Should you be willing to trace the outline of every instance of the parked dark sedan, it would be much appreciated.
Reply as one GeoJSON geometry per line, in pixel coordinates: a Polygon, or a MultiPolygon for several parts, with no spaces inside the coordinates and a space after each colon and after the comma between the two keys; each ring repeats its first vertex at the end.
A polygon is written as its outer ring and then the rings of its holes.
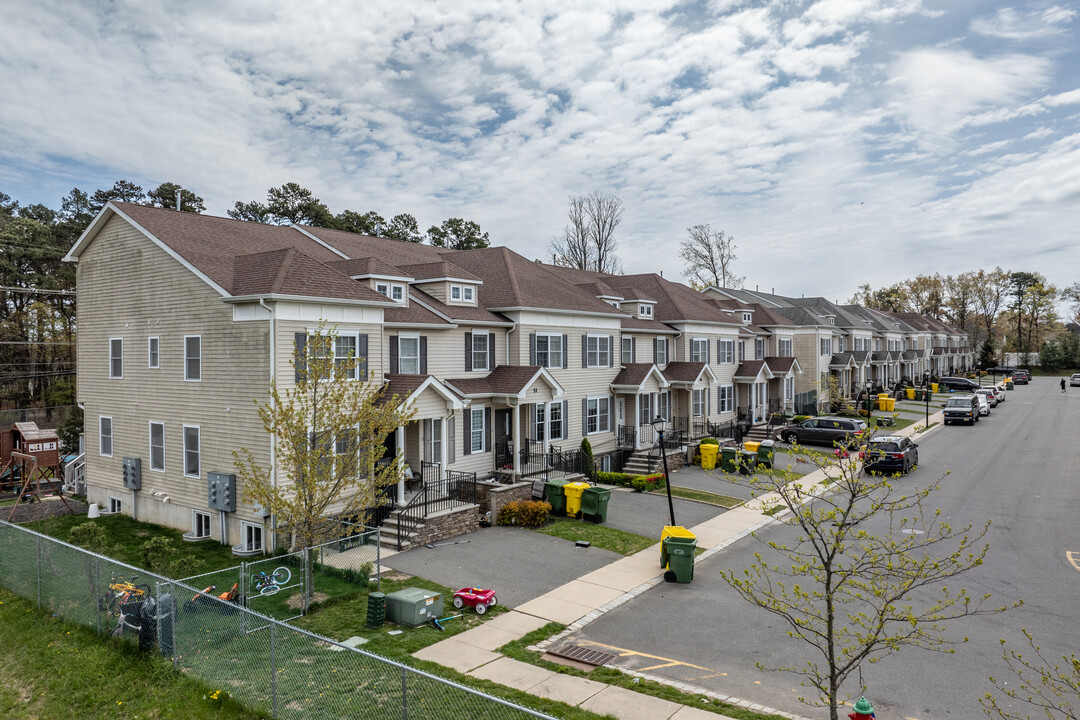
{"type": "Polygon", "coordinates": [[[786,426],[779,431],[780,439],[788,443],[811,444],[833,446],[838,442],[849,444],[867,428],[866,423],[859,419],[826,416],[810,418],[799,423],[786,426]]]}
{"type": "Polygon", "coordinates": [[[863,468],[865,472],[888,474],[900,473],[905,474],[918,464],[918,445],[906,437],[898,436],[879,436],[870,439],[866,449],[866,460],[863,468]]]}

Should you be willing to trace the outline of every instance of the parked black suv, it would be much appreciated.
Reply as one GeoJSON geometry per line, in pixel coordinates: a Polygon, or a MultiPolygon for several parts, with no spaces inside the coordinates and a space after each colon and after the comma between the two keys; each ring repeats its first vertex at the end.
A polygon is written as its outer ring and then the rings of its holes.
{"type": "Polygon", "coordinates": [[[866,449],[866,457],[863,468],[865,472],[889,474],[900,473],[905,474],[918,464],[918,445],[905,436],[878,436],[870,439],[866,449]]]}
{"type": "Polygon", "coordinates": [[[943,410],[944,425],[954,422],[965,422],[972,425],[979,421],[980,409],[978,398],[974,395],[965,394],[954,396],[949,398],[943,410]]]}
{"type": "Polygon", "coordinates": [[[814,444],[832,446],[838,442],[849,444],[867,429],[866,423],[860,419],[826,416],[810,418],[799,423],[785,426],[779,432],[780,439],[787,443],[814,444]]]}
{"type": "Polygon", "coordinates": [[[975,381],[966,378],[954,377],[943,377],[938,380],[939,390],[942,392],[974,392],[981,386],[975,381]]]}
{"type": "Polygon", "coordinates": [[[1013,374],[1013,379],[1015,384],[1029,384],[1031,376],[1029,371],[1020,369],[1016,369],[1013,374]]]}

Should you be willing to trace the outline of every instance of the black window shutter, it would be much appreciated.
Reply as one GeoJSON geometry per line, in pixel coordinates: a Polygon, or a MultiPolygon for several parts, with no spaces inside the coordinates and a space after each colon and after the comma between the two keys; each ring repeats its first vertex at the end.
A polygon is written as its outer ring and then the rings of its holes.
{"type": "Polygon", "coordinates": [[[368,335],[362,334],[357,337],[357,377],[362,380],[368,380],[368,335]]]}
{"type": "Polygon", "coordinates": [[[536,349],[536,333],[530,333],[529,338],[529,366],[537,366],[536,349]]]}
{"type": "Polygon", "coordinates": [[[422,376],[427,374],[427,340],[426,336],[421,336],[419,340],[419,372],[422,376]]]}
{"type": "Polygon", "coordinates": [[[472,371],[472,332],[465,332],[464,348],[465,362],[464,366],[466,371],[472,371]]]}
{"type": "Polygon", "coordinates": [[[455,461],[455,454],[456,450],[455,445],[455,419],[452,415],[447,421],[447,436],[448,458],[448,464],[453,464],[455,461]]]}
{"type": "Polygon", "coordinates": [[[568,357],[568,336],[564,333],[562,336],[562,368],[567,369],[569,368],[568,357]]]}
{"type": "Polygon", "coordinates": [[[582,436],[584,437],[588,434],[587,417],[587,398],[582,398],[582,421],[582,436]]]}
{"type": "Polygon", "coordinates": [[[633,337],[631,337],[631,363],[636,363],[636,339],[633,337]]]}
{"type": "Polygon", "coordinates": [[[488,370],[493,370],[496,364],[495,341],[495,333],[488,333],[488,370]]]}
{"type": "Polygon", "coordinates": [[[705,397],[705,414],[707,418],[711,413],[710,403],[711,399],[711,395],[706,389],[704,393],[705,397]]]}
{"type": "Polygon", "coordinates": [[[463,455],[467,456],[471,454],[471,437],[472,429],[471,425],[472,417],[472,411],[469,407],[463,410],[463,455]]]}
{"type": "Polygon", "coordinates": [[[424,461],[429,463],[433,462],[433,447],[432,443],[433,435],[433,419],[423,419],[422,426],[424,436],[423,443],[423,457],[424,461]]]}
{"type": "Polygon", "coordinates": [[[615,429],[615,396],[611,395],[609,398],[608,421],[608,430],[613,433],[615,429]]]}
{"type": "Polygon", "coordinates": [[[493,435],[492,412],[491,406],[484,409],[484,451],[488,452],[493,450],[493,435]]]}
{"type": "Polygon", "coordinates": [[[562,424],[561,439],[565,440],[569,438],[569,428],[568,405],[568,401],[563,400],[562,403],[562,424]]]}
{"type": "Polygon", "coordinates": [[[659,364],[659,348],[660,338],[653,338],[653,358],[654,364],[659,364]]]}
{"type": "Polygon", "coordinates": [[[615,353],[614,348],[614,338],[613,334],[608,336],[609,344],[609,358],[608,367],[612,367],[615,365],[614,356],[615,353]]]}
{"type": "Polygon", "coordinates": [[[295,382],[300,382],[302,376],[306,370],[306,346],[307,334],[304,332],[297,332],[294,336],[295,347],[294,352],[294,358],[295,382]]]}
{"type": "Polygon", "coordinates": [[[718,413],[724,412],[723,407],[722,394],[723,388],[722,386],[717,389],[718,406],[717,404],[718,413]]]}
{"type": "Polygon", "coordinates": [[[711,342],[707,337],[706,339],[706,346],[704,355],[703,362],[708,363],[711,356],[711,352],[710,348],[711,342]]]}
{"type": "Polygon", "coordinates": [[[398,349],[398,336],[394,335],[389,336],[389,356],[390,374],[399,374],[398,349]]]}
{"type": "Polygon", "coordinates": [[[588,335],[582,335],[581,338],[582,348],[581,363],[581,367],[584,368],[588,367],[587,359],[588,335]]]}
{"type": "Polygon", "coordinates": [[[677,359],[672,356],[673,349],[667,337],[660,339],[664,343],[665,351],[665,357],[666,363],[674,362],[677,359]]]}

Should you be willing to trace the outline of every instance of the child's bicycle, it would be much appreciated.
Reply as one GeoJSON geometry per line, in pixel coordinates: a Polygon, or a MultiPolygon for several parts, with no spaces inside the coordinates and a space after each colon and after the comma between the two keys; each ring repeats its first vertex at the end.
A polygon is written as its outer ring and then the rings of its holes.
{"type": "Polygon", "coordinates": [[[116,612],[120,605],[143,600],[150,596],[150,586],[146,584],[134,584],[138,576],[133,576],[130,581],[117,580],[114,576],[110,581],[107,592],[99,599],[99,608],[110,613],[116,612]]]}
{"type": "Polygon", "coordinates": [[[291,577],[291,573],[287,567],[282,566],[275,569],[271,575],[261,571],[251,576],[251,581],[250,588],[252,593],[258,593],[262,595],[271,595],[277,593],[281,587],[287,583],[291,577]]]}

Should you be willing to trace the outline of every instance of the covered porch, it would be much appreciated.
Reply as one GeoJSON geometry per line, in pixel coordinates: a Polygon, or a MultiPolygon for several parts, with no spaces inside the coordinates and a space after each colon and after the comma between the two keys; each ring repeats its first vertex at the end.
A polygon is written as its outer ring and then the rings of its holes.
{"type": "MultiPolygon", "coordinates": [[[[652,422],[658,415],[671,422],[672,416],[672,400],[671,385],[655,364],[626,364],[610,386],[615,395],[615,411],[617,446],[633,450],[652,447],[656,440],[652,422]]],[[[685,435],[686,428],[674,428],[668,432],[674,436],[681,433],[685,435]]]]}
{"type": "MultiPolygon", "coordinates": [[[[717,386],[718,379],[708,364],[700,362],[671,362],[662,370],[663,376],[668,383],[668,403],[670,415],[664,415],[669,424],[669,439],[683,442],[696,440],[710,434],[714,427],[709,420],[713,405],[713,388],[717,386]]],[[[656,441],[650,424],[638,425],[642,432],[647,432],[648,446],[656,441]]],[[[646,447],[639,439],[639,446],[646,447]]]]}

